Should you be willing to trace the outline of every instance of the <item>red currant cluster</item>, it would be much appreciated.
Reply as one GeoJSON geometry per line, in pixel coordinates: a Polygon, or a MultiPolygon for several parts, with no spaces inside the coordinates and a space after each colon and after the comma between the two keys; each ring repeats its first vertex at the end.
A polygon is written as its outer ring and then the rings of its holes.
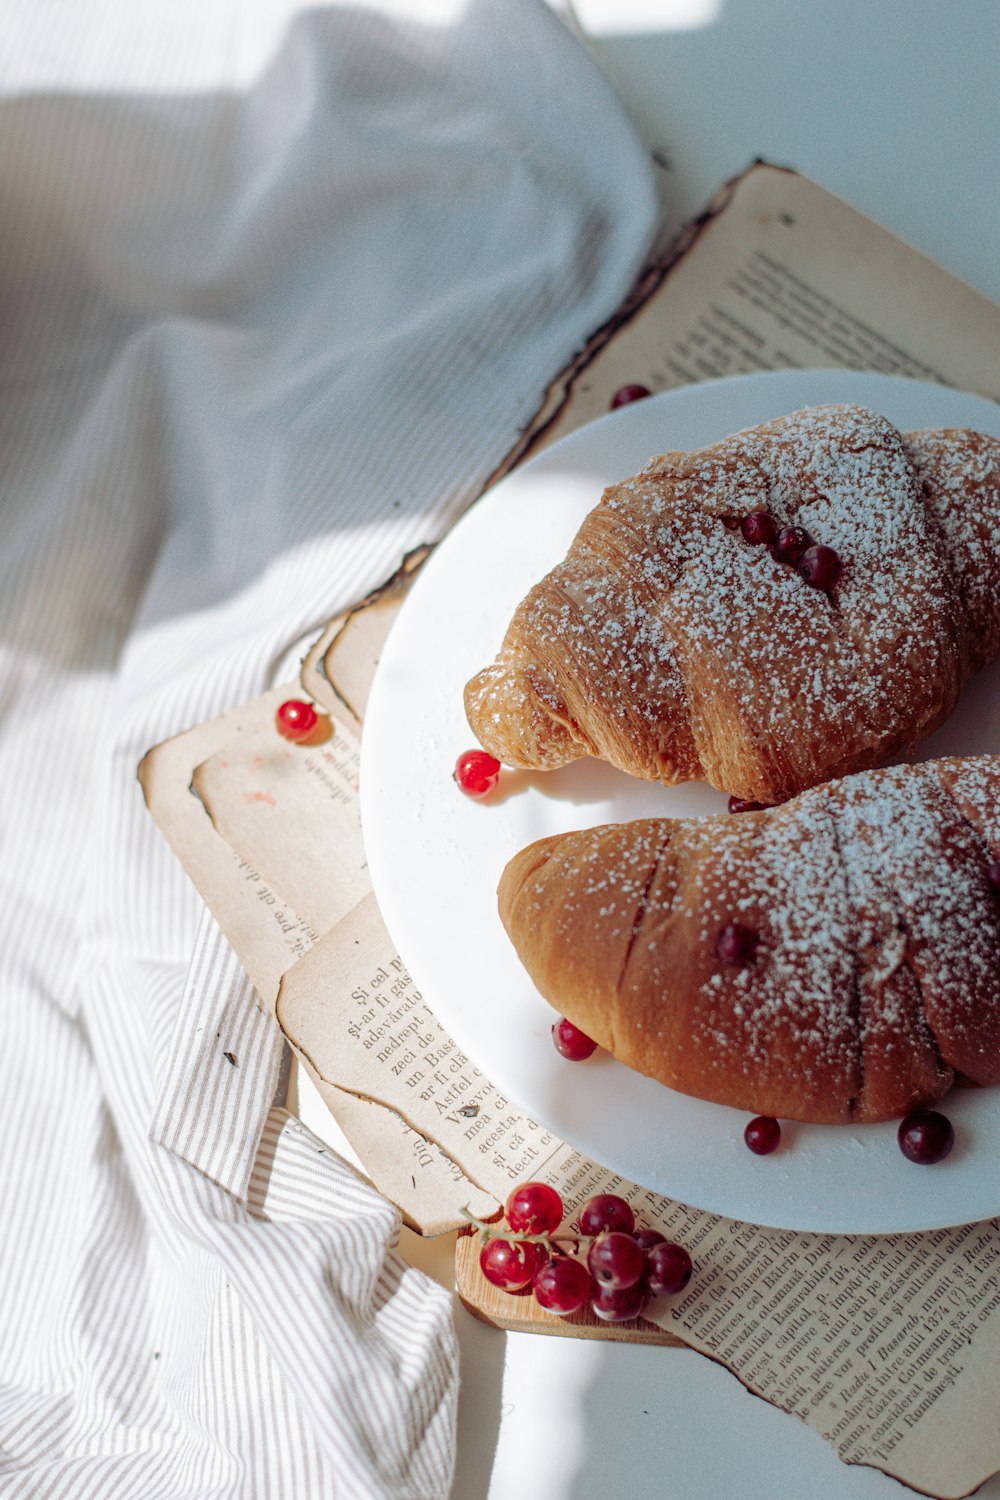
{"type": "Polygon", "coordinates": [[[528,1182],[513,1191],[505,1204],[507,1230],[486,1224],[466,1212],[466,1217],[481,1231],[480,1269],[489,1282],[511,1293],[530,1288],[539,1306],[559,1316],[568,1316],[589,1305],[595,1315],[606,1322],[620,1322],[638,1317],[652,1297],[675,1294],[685,1288],[693,1272],[689,1252],[654,1229],[636,1227],[633,1210],[623,1198],[606,1192],[587,1201],[566,1233],[559,1233],[565,1216],[561,1194],[544,1182],[528,1182]]]}
{"type": "Polygon", "coordinates": [[[779,529],[772,516],[766,511],[755,511],[744,516],[740,523],[740,530],[745,540],[753,545],[768,545],[776,560],[796,568],[807,583],[823,591],[829,592],[839,579],[842,569],[841,559],[834,549],[813,542],[807,532],[795,525],[779,529]]]}

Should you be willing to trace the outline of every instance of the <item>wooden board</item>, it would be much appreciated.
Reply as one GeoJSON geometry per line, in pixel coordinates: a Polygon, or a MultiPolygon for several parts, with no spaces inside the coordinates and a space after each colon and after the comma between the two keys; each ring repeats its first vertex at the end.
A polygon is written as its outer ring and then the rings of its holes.
{"type": "Polygon", "coordinates": [[[559,1317],[541,1308],[528,1290],[520,1293],[508,1293],[488,1282],[479,1269],[480,1238],[477,1231],[471,1229],[458,1234],[455,1256],[456,1286],[463,1305],[477,1318],[494,1326],[512,1331],[680,1347],[684,1346],[682,1340],[642,1318],[612,1325],[601,1321],[588,1308],[568,1317],[559,1317]]]}

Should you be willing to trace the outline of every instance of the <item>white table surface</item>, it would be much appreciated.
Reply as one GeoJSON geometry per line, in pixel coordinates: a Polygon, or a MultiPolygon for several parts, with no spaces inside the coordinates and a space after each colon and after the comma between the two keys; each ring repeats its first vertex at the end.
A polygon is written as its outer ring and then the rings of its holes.
{"type": "MultiPolygon", "coordinates": [[[[1000,83],[1000,6],[989,0],[844,0],[829,6],[809,0],[573,0],[576,19],[650,145],[669,164],[664,177],[668,225],[675,230],[699,211],[721,184],[758,157],[799,170],[839,195],[985,294],[1000,302],[1000,203],[996,105],[1000,83]]],[[[840,1464],[832,1448],[802,1423],[750,1395],[727,1370],[690,1351],[498,1332],[477,1322],[456,1305],[462,1364],[457,1474],[451,1500],[515,1500],[534,1494],[549,1500],[614,1500],[625,1495],[665,1500],[896,1500],[907,1492],[883,1474],[840,1464]]],[[[448,1286],[452,1284],[452,1238],[426,1243],[404,1232],[403,1253],[448,1286]]],[[[344,1149],[343,1138],[306,1082],[300,1082],[300,1112],[311,1126],[344,1149]]],[[[1000,1478],[979,1490],[980,1500],[1000,1500],[1000,1478]]]]}

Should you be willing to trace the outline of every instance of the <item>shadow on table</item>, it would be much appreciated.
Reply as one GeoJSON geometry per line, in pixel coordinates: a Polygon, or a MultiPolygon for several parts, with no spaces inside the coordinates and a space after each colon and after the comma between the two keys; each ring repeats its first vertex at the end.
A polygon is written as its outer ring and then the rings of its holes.
{"type": "Polygon", "coordinates": [[[488,1500],[502,1416],[502,1394],[507,1335],[501,1330],[486,1324],[467,1313],[456,1296],[455,1326],[459,1344],[461,1376],[457,1430],[456,1476],[450,1500],[488,1500]]]}
{"type": "MultiPolygon", "coordinates": [[[[725,1367],[691,1350],[503,1332],[478,1322],[459,1308],[456,1320],[461,1360],[456,1477],[449,1500],[606,1500],[635,1495],[658,1500],[798,1500],[817,1495],[824,1500],[891,1500],[905,1491],[896,1480],[869,1467],[844,1465],[816,1430],[750,1393],[725,1367]]],[[[976,1494],[1000,1500],[1000,1475],[976,1494]]]]}

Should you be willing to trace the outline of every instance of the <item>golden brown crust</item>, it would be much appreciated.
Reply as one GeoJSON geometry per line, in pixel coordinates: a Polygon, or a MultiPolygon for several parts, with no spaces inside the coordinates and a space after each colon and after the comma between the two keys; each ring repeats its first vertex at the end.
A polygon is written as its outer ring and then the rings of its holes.
{"type": "Polygon", "coordinates": [[[483,745],[508,765],[548,769],[591,754],[639,777],[670,783],[701,778],[730,793],[769,804],[830,778],[879,765],[928,734],[950,713],[967,674],[1000,651],[1000,599],[993,584],[1000,566],[1000,440],[957,430],[902,435],[885,419],[862,408],[832,405],[793,414],[694,453],[667,453],[632,478],[610,488],[584,522],[564,562],[534,587],[516,611],[496,661],[470,681],[465,696],[469,722],[483,745]],[[742,539],[738,520],[758,508],[769,511],[779,526],[796,524],[839,553],[844,568],[832,595],[806,585],[795,569],[742,539]]]}
{"type": "Polygon", "coordinates": [[[1000,756],[874,770],[808,791],[781,808],[698,820],[644,820],[541,840],[510,860],[499,886],[500,916],[532,980],[550,1003],[629,1066],[685,1093],[771,1116],[835,1123],[888,1119],[943,1096],[959,1072],[978,1084],[1000,1083],[1000,905],[985,873],[1000,851],[1000,756]],[[733,921],[754,935],[753,955],[742,964],[719,957],[719,933],[733,921]]]}

